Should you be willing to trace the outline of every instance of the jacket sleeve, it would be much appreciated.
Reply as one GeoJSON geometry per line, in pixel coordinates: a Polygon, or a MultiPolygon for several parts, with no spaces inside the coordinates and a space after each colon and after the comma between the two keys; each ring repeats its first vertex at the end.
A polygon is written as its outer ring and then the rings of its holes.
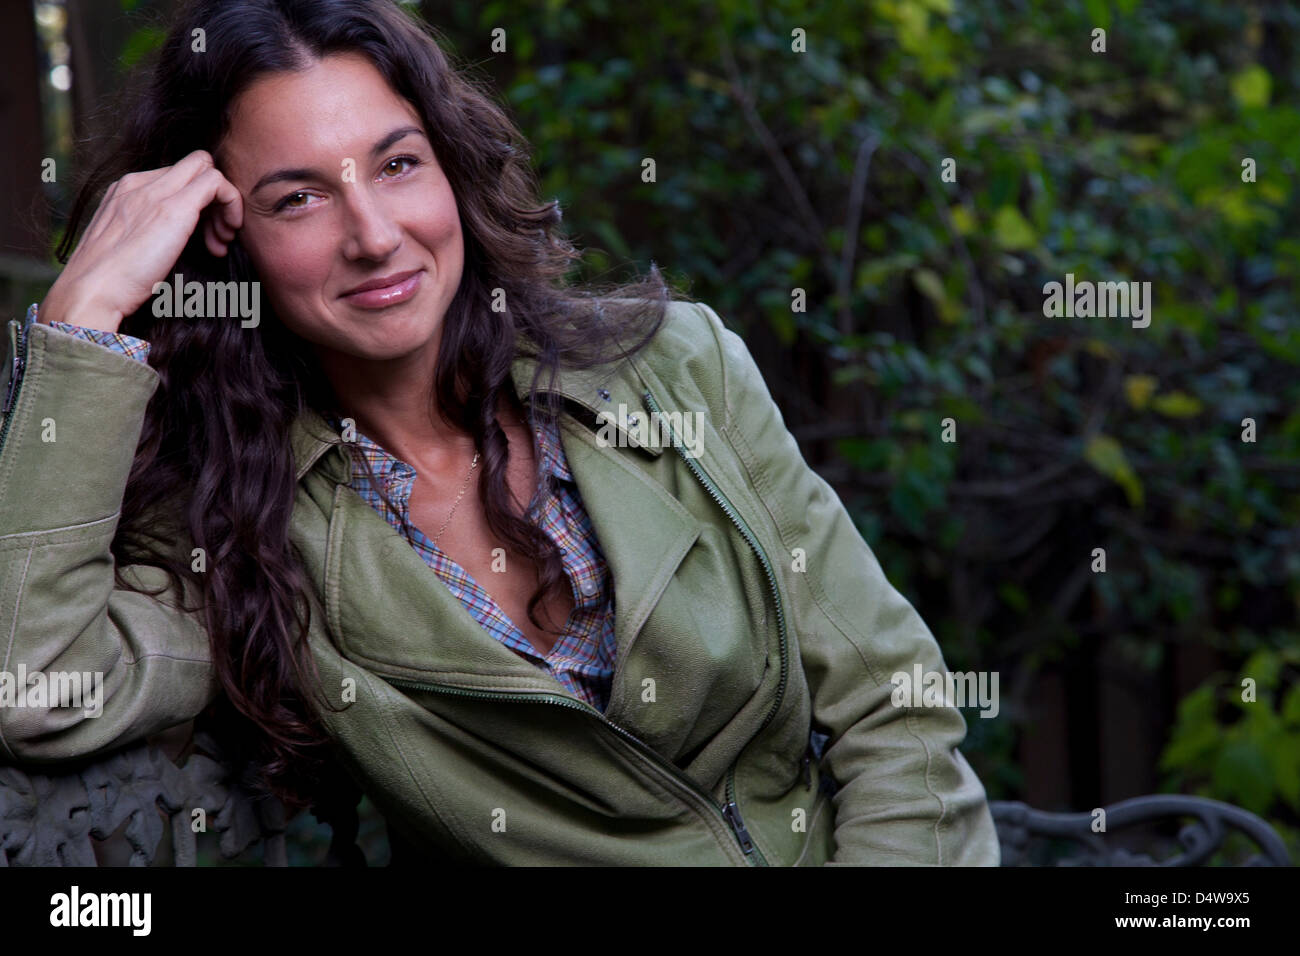
{"type": "Polygon", "coordinates": [[[834,797],[836,851],[830,864],[883,865],[1000,865],[1000,851],[984,788],[958,747],[966,733],[965,719],[954,706],[895,706],[893,675],[920,664],[924,673],[946,671],[938,644],[915,609],[890,583],[833,489],[807,465],[743,340],[724,326],[714,311],[702,305],[721,347],[725,420],[723,432],[747,468],[755,490],[777,529],[787,559],[774,562],[799,616],[789,622],[811,694],[814,721],[829,733],[821,767],[839,784],[834,797]],[[797,547],[804,550],[806,570],[794,572],[790,556],[797,547]]]}
{"type": "MultiPolygon", "coordinates": [[[[0,762],[44,763],[86,756],[128,744],[194,718],[218,693],[201,616],[180,610],[171,587],[156,596],[115,588],[112,543],[146,408],[160,378],[150,365],[94,339],[70,334],[50,325],[14,321],[5,328],[3,359],[13,369],[0,414],[0,762]]],[[[153,592],[168,582],[166,575],[153,567],[136,565],[123,569],[124,578],[153,592]]]]}

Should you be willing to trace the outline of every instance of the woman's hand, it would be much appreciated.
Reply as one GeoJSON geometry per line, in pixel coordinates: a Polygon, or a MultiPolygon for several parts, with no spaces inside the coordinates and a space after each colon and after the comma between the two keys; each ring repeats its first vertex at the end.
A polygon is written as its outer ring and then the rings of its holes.
{"type": "Polygon", "coordinates": [[[224,256],[243,223],[243,200],[237,188],[216,169],[212,155],[198,149],[171,166],[127,174],[110,186],[72,256],[49,292],[39,312],[40,322],[61,321],[114,333],[122,321],[151,297],[155,283],[166,279],[203,216],[205,243],[214,256],[224,256]]]}

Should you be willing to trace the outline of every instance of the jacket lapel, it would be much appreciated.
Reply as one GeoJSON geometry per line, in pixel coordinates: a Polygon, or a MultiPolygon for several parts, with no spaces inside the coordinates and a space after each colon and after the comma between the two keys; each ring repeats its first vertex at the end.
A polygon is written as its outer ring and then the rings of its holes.
{"type": "MultiPolygon", "coordinates": [[[[410,545],[347,486],[349,462],[342,448],[326,455],[341,439],[315,412],[307,411],[294,424],[292,443],[299,476],[317,487],[309,496],[318,510],[329,511],[322,541],[322,521],[311,522],[318,531],[304,542],[309,564],[324,592],[327,617],[340,650],[357,663],[383,674],[479,689],[567,693],[556,680],[488,635],[410,545]]],[[[662,447],[638,447],[623,425],[620,404],[630,413],[647,414],[640,399],[646,385],[631,361],[591,370],[562,370],[554,387],[571,406],[560,417],[561,440],[567,460],[613,577],[615,593],[616,685],[628,651],[701,530],[698,522],[657,482],[630,458],[637,456],[659,457],[662,447]],[[604,409],[613,414],[620,447],[600,447],[595,415],[604,409]]],[[[521,399],[526,397],[536,362],[523,355],[512,365],[512,379],[521,399]]]]}

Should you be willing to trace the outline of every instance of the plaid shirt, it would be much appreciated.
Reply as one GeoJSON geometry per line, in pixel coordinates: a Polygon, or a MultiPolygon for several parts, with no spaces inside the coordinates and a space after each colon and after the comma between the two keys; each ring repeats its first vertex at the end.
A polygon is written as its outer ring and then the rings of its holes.
{"type": "MultiPolygon", "coordinates": [[[[359,462],[354,465],[349,485],[408,542],[490,636],[552,674],[567,690],[603,712],[608,704],[616,653],[614,634],[614,599],[612,578],[566,460],[556,424],[531,421],[540,446],[538,461],[540,486],[551,490],[527,515],[559,548],[575,604],[563,633],[548,654],[540,654],[482,586],[435,545],[423,532],[412,526],[412,535],[403,535],[403,519],[409,520],[409,500],[416,476],[415,468],[391,455],[373,441],[358,433],[352,448],[353,457],[364,457],[398,510],[388,509],[359,462]]],[[[142,362],[148,360],[149,342],[120,333],[89,329],[52,321],[50,327],[104,346],[142,362]]],[[[37,305],[28,308],[28,322],[35,320],[37,305]]],[[[341,431],[340,422],[332,418],[328,424],[341,431]]]]}

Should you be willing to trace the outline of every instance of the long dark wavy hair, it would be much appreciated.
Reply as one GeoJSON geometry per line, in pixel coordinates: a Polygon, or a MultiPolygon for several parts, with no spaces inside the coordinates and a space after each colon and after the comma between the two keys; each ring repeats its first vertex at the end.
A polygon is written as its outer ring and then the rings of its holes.
{"type": "MultiPolygon", "coordinates": [[[[81,179],[58,258],[65,263],[84,219],[111,183],[127,173],[171,165],[198,148],[218,156],[235,97],[264,75],[305,68],[321,55],[360,52],[418,112],[457,201],[465,249],[463,278],[444,318],[434,384],[437,412],[470,436],[484,458],[478,485],[492,532],[535,565],[539,584],[528,605],[529,620],[542,629],[535,610],[548,596],[568,589],[557,547],[516,509],[506,483],[508,442],[496,415],[499,398],[518,404],[509,375],[519,333],[539,361],[528,398],[538,421],[561,412],[559,396],[546,391],[560,365],[586,369],[632,353],[646,345],[662,325],[667,301],[678,297],[652,265],[648,277],[620,285],[573,284],[566,281],[581,253],[558,232],[559,205],[540,201],[527,142],[482,84],[451,66],[433,28],[391,0],[193,0],[178,12],[159,51],[128,82],[88,174],[81,179]],[[490,308],[494,289],[504,289],[508,312],[490,308]],[[195,29],[204,30],[205,52],[193,51],[195,29]]],[[[122,321],[120,331],[151,342],[148,360],[162,381],[148,406],[112,549],[117,565],[117,587],[131,588],[120,572],[128,564],[150,564],[165,570],[178,594],[198,595],[222,690],[211,714],[246,782],[298,809],[314,802],[325,768],[337,769],[317,707],[330,702],[310,691],[319,684],[307,645],[311,586],[289,534],[297,470],[289,441],[291,424],[306,408],[337,415],[337,402],[309,344],[289,331],[268,307],[255,331],[223,317],[157,318],[148,302],[122,321]],[[206,552],[206,570],[196,571],[178,541],[206,552]]],[[[262,281],[236,238],[227,257],[212,257],[198,228],[172,270],[199,281],[262,281]]]]}

